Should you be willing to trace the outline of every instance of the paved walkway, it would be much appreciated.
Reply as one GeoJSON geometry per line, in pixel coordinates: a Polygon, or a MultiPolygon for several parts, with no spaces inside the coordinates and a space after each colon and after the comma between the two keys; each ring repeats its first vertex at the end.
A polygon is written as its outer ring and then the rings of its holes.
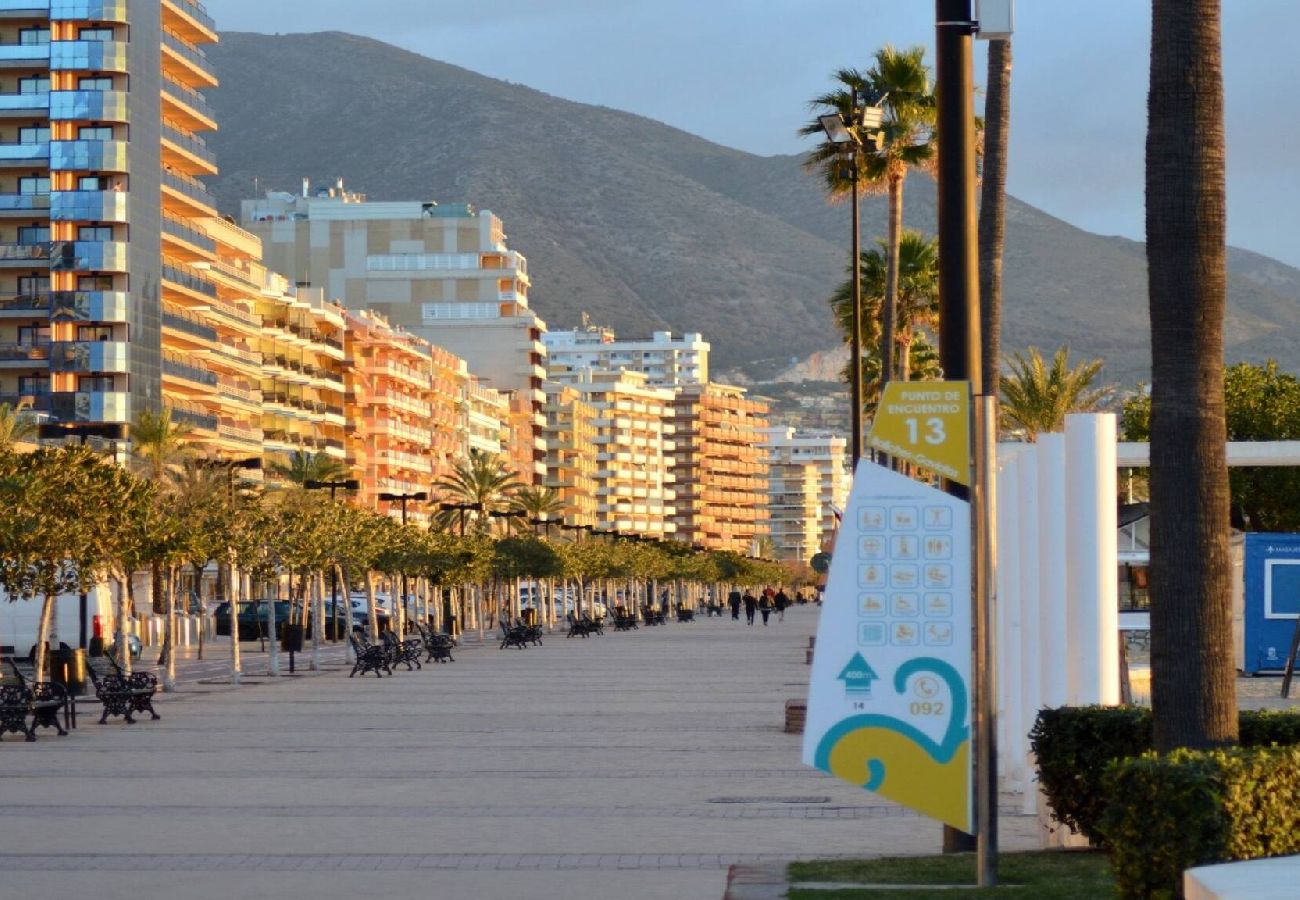
{"type": "MultiPolygon", "coordinates": [[[[458,662],[381,680],[348,679],[335,652],[328,655],[323,673],[276,679],[264,677],[265,656],[245,655],[246,684],[222,684],[224,641],[208,648],[209,661],[182,665],[182,691],[160,699],[162,722],[101,726],[88,714],[74,735],[24,744],[8,738],[0,749],[0,869],[4,896],[76,894],[110,900],[399,896],[583,900],[587,898],[721,898],[729,866],[823,856],[937,852],[940,826],[800,765],[798,737],[781,732],[784,699],[804,694],[808,669],[802,652],[816,623],[815,609],[796,609],[766,629],[714,618],[583,640],[548,636],[545,646],[521,651],[470,645],[457,652],[458,662]]],[[[1004,847],[1033,847],[1033,820],[1008,815],[1002,822],[1004,847]]]]}

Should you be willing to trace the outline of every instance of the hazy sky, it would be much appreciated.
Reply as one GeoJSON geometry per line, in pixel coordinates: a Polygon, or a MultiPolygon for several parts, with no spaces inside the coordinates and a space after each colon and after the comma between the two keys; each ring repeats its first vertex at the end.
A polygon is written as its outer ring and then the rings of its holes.
{"type": "MultiPolygon", "coordinates": [[[[793,153],[808,145],[793,135],[807,114],[806,100],[829,87],[829,73],[841,66],[863,67],[871,51],[882,44],[933,43],[933,3],[923,0],[369,0],[209,0],[206,5],[224,29],[270,32],[341,30],[371,36],[447,62],[567,98],[640,113],[726,145],[761,154],[793,153]]],[[[1024,200],[1091,231],[1141,238],[1149,4],[1138,0],[1021,0],[1017,9],[1009,190],[1024,200]]],[[[1229,241],[1300,266],[1300,64],[1291,33],[1297,0],[1225,0],[1224,36],[1229,150],[1229,241]]],[[[983,71],[983,50],[977,50],[977,78],[983,71]]]]}

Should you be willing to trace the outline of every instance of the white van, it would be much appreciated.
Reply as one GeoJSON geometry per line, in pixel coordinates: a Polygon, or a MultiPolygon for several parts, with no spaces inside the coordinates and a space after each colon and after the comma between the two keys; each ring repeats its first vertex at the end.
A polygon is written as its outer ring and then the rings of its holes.
{"type": "MultiPolygon", "coordinates": [[[[82,628],[80,595],[75,593],[62,594],[57,597],[51,622],[49,644],[56,649],[63,642],[72,647],[88,646],[94,638],[101,638],[105,644],[111,644],[115,608],[116,588],[114,584],[102,583],[86,594],[84,636],[82,628]]],[[[0,655],[22,657],[30,656],[36,646],[44,597],[13,600],[0,588],[0,655]]]]}

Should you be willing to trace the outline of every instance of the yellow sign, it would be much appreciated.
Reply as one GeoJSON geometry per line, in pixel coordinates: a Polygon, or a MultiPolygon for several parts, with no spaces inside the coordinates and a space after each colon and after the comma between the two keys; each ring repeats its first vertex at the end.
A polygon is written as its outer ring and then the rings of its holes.
{"type": "Polygon", "coordinates": [[[970,400],[969,383],[962,381],[939,382],[892,382],[886,385],[867,441],[870,446],[887,454],[933,471],[944,478],[966,485],[970,485],[970,400]]]}

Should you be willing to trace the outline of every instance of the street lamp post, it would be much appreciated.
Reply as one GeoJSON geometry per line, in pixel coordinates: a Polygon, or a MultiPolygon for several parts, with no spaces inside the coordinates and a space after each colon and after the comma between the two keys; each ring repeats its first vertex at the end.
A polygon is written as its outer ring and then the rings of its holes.
{"type": "MultiPolygon", "coordinates": [[[[884,115],[878,105],[869,103],[862,93],[855,90],[852,97],[851,125],[838,113],[820,116],[819,120],[829,142],[836,147],[848,149],[850,157],[851,187],[851,301],[852,305],[851,362],[851,456],[854,473],[862,454],[863,431],[862,418],[864,395],[862,373],[861,319],[862,313],[861,282],[860,217],[861,156],[865,149],[861,131],[879,128],[884,115]]],[[[887,382],[889,373],[888,360],[892,359],[892,347],[881,347],[881,383],[887,382]]],[[[879,149],[879,133],[875,146],[879,149]]]]}
{"type": "MultiPolygon", "coordinates": [[[[414,501],[422,503],[428,501],[428,494],[424,491],[414,493],[381,493],[377,496],[380,501],[400,503],[401,515],[401,521],[404,527],[408,524],[407,511],[407,501],[414,501]]],[[[401,576],[402,588],[402,604],[403,624],[409,621],[409,615],[407,579],[406,573],[404,571],[401,576]]]]}
{"type": "MultiPolygon", "coordinates": [[[[350,655],[350,647],[346,643],[347,639],[345,634],[351,630],[351,613],[350,602],[347,619],[348,628],[344,629],[339,627],[339,610],[337,566],[331,566],[331,609],[335,625],[336,639],[345,643],[345,657],[350,655]]],[[[317,490],[329,490],[331,503],[336,499],[336,492],[340,489],[354,492],[360,490],[360,482],[356,479],[330,481],[306,480],[303,487],[308,491],[317,490]]]]}
{"type": "MultiPolygon", "coordinates": [[[[229,575],[226,582],[226,592],[231,624],[231,684],[240,684],[242,680],[242,663],[239,642],[238,611],[238,590],[235,584],[237,575],[233,551],[228,549],[227,553],[228,559],[229,575]]],[[[204,459],[197,462],[201,467],[226,469],[227,476],[228,502],[233,506],[235,495],[235,469],[259,470],[263,467],[260,456],[241,460],[204,459]]],[[[169,651],[169,678],[174,679],[174,654],[169,651]]],[[[274,671],[276,659],[272,656],[272,671],[274,671]]],[[[172,628],[169,622],[169,641],[172,628]]]]}

